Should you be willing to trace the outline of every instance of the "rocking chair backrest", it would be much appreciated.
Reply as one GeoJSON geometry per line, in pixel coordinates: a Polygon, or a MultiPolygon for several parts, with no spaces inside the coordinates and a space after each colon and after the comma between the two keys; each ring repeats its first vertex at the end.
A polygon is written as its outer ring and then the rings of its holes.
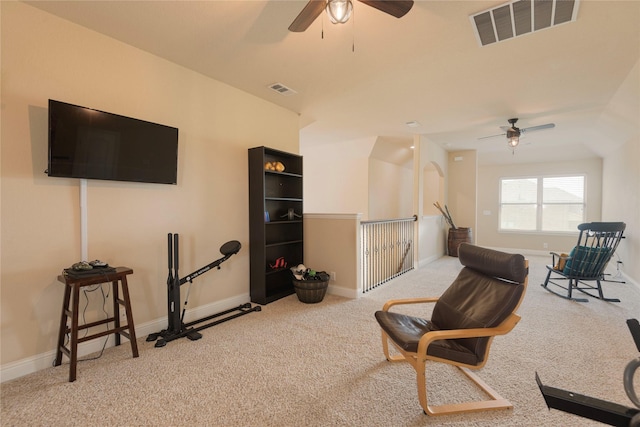
{"type": "MultiPolygon", "coordinates": [[[[440,297],[434,307],[431,319],[434,328],[441,330],[497,327],[517,309],[523,298],[528,271],[524,257],[518,254],[510,254],[476,246],[463,242],[459,247],[459,260],[464,267],[456,279],[440,297]]],[[[474,353],[479,363],[484,360],[490,337],[457,339],[456,342],[474,353]]]]}
{"type": "Polygon", "coordinates": [[[599,278],[603,275],[607,265],[614,253],[621,239],[626,226],[624,222],[593,222],[580,224],[578,228],[580,232],[577,245],[571,250],[563,271],[564,276],[587,279],[592,279],[599,278]]]}

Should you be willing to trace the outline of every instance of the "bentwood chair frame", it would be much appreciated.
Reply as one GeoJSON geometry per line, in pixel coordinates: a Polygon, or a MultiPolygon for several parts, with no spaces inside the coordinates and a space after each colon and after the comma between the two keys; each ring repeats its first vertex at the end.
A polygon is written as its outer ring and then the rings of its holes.
{"type": "MultiPolygon", "coordinates": [[[[487,362],[492,341],[495,336],[508,334],[514,328],[521,318],[516,312],[523,300],[528,282],[528,261],[521,255],[514,255],[477,247],[463,242],[459,248],[459,257],[466,270],[470,269],[478,276],[490,275],[493,280],[504,281],[498,269],[505,268],[519,271],[515,274],[502,274],[510,279],[505,281],[521,288],[519,294],[514,294],[517,300],[510,302],[513,308],[503,321],[496,326],[465,329],[435,330],[428,331],[421,336],[413,336],[406,341],[418,340],[417,349],[413,352],[407,342],[400,342],[393,339],[385,329],[384,322],[378,317],[379,313],[389,312],[392,307],[410,304],[438,304],[440,297],[415,298],[391,300],[384,304],[383,309],[375,315],[382,327],[382,348],[386,359],[391,362],[408,362],[416,372],[418,395],[420,404],[426,415],[437,415],[512,408],[512,404],[470,370],[480,370],[487,362]],[[426,361],[439,362],[455,366],[489,396],[488,400],[434,406],[429,404],[426,377],[426,361]],[[484,352],[478,359],[477,363],[467,363],[430,354],[429,347],[440,340],[452,340],[456,342],[469,338],[484,338],[486,345],[484,352]],[[489,264],[488,271],[472,270],[483,268],[482,263],[489,264]],[[391,355],[389,342],[397,352],[391,355]],[[497,256],[498,262],[491,261],[497,256]],[[473,261],[468,260],[470,256],[474,257],[473,261]]],[[[412,318],[419,321],[423,319],[412,318]]]]}

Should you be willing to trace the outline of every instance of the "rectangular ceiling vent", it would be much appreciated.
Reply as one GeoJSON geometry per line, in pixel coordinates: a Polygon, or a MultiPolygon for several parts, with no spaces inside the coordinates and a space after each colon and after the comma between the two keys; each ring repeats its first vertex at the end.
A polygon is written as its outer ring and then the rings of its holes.
{"type": "Polygon", "coordinates": [[[470,19],[479,43],[483,46],[502,41],[576,20],[579,0],[516,0],[509,3],[472,15],[470,19]]]}
{"type": "Polygon", "coordinates": [[[290,88],[280,83],[274,83],[269,86],[269,88],[280,94],[284,96],[288,96],[296,94],[297,92],[290,88]]]}

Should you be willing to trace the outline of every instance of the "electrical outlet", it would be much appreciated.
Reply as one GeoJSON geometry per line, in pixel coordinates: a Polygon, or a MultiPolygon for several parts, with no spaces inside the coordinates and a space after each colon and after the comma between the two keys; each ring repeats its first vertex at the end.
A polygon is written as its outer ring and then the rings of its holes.
{"type": "Polygon", "coordinates": [[[126,311],[122,309],[121,311],[120,309],[120,319],[122,320],[126,320],[126,311]]]}
{"type": "Polygon", "coordinates": [[[336,272],[330,272],[330,280],[333,282],[337,281],[336,280],[336,272]]]}
{"type": "Polygon", "coordinates": [[[546,243],[543,243],[543,247],[544,249],[548,249],[548,243],[544,242],[546,243]]]}

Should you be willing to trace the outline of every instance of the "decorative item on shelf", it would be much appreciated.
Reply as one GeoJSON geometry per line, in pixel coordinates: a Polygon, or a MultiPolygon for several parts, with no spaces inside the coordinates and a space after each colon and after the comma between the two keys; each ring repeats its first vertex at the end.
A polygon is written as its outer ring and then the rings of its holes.
{"type": "Polygon", "coordinates": [[[448,233],[448,256],[458,257],[458,248],[460,244],[464,242],[468,243],[472,243],[472,229],[464,227],[457,227],[454,222],[447,206],[442,207],[439,202],[435,202],[434,205],[441,213],[450,227],[448,233]]]}
{"type": "Polygon", "coordinates": [[[286,268],[287,264],[287,263],[284,258],[285,257],[280,257],[275,260],[274,264],[271,264],[269,265],[271,269],[275,270],[279,269],[286,268]]]}
{"type": "Polygon", "coordinates": [[[286,169],[283,163],[278,161],[273,161],[275,162],[266,162],[265,165],[265,170],[273,171],[282,172],[286,169]]]}
{"type": "Polygon", "coordinates": [[[293,275],[293,280],[294,289],[299,300],[304,303],[317,303],[322,301],[326,293],[330,276],[325,271],[317,272],[316,271],[306,267],[302,264],[299,265],[290,269],[293,275]]]}
{"type": "Polygon", "coordinates": [[[294,208],[289,208],[287,213],[282,215],[281,214],[281,218],[286,218],[291,221],[295,220],[296,218],[300,218],[303,216],[296,213],[295,212],[294,208]]]}
{"type": "Polygon", "coordinates": [[[268,211],[266,211],[265,210],[264,215],[265,222],[270,222],[270,215],[268,211]]]}

